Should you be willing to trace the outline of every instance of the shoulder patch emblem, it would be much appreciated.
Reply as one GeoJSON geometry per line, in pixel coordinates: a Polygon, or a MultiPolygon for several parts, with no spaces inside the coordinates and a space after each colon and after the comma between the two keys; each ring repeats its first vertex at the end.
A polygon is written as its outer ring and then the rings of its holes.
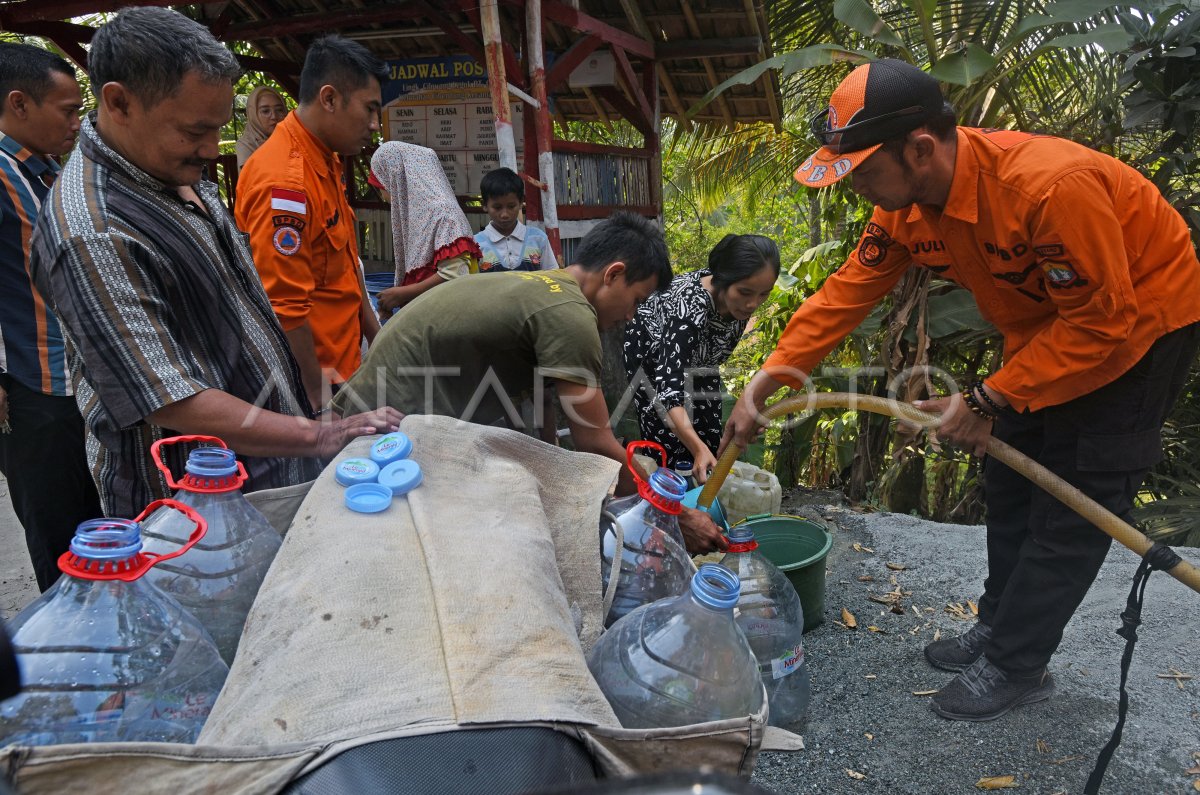
{"type": "Polygon", "coordinates": [[[1088,284],[1087,280],[1080,277],[1069,262],[1054,260],[1046,260],[1040,263],[1050,287],[1065,288],[1083,286],[1088,284]]]}
{"type": "Polygon", "coordinates": [[[859,260],[865,267],[876,267],[886,258],[889,248],[894,241],[884,228],[872,222],[868,224],[858,249],[857,254],[859,260]]]}
{"type": "Polygon", "coordinates": [[[291,225],[284,225],[277,228],[274,233],[272,240],[275,249],[281,254],[285,256],[291,256],[296,254],[300,250],[301,244],[300,230],[291,225]]]}

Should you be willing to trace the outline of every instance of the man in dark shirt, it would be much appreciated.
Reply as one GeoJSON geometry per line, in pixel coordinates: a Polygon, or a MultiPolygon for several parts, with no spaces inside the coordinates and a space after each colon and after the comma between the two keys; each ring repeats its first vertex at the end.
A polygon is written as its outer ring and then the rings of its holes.
{"type": "Polygon", "coordinates": [[[76,388],[89,433],[89,451],[106,515],[132,516],[167,490],[148,453],[153,440],[182,433],[218,436],[245,458],[250,490],[287,485],[316,477],[319,458],[330,458],[353,437],[395,428],[402,416],[391,408],[346,418],[314,419],[294,359],[253,267],[248,248],[212,183],[201,180],[204,165],[218,154],[219,132],[231,116],[236,59],[205,27],[167,8],[128,8],[98,30],[89,50],[89,73],[98,108],[83,121],[80,143],[50,194],[34,236],[31,269],[38,286],[62,322],[70,348],[76,388]]]}
{"type": "Polygon", "coordinates": [[[66,154],[74,144],[83,101],[73,68],[61,58],[39,47],[0,42],[0,246],[0,424],[0,469],[7,480],[14,510],[25,531],[27,546],[39,588],[44,591],[59,578],[58,557],[67,550],[77,523],[102,515],[98,495],[86,463],[83,422],[74,399],[61,328],[30,280],[27,261],[29,241],[39,208],[60,168],[52,158],[66,154]]]}

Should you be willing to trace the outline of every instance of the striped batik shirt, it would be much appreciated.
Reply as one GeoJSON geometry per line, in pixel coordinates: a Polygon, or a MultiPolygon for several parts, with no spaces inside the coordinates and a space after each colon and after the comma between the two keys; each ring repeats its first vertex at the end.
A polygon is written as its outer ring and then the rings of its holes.
{"type": "Polygon", "coordinates": [[[70,375],[61,329],[57,320],[33,285],[28,268],[30,240],[40,207],[59,168],[53,160],[35,155],[9,136],[0,133],[0,370],[31,390],[47,395],[68,396],[72,394],[70,375]]]}
{"type": "MultiPolygon", "coordinates": [[[[107,516],[133,517],[152,500],[168,495],[167,483],[150,458],[151,443],[176,432],[149,424],[146,418],[158,409],[208,389],[218,389],[270,411],[302,417],[310,412],[296,363],[254,269],[248,247],[211,182],[193,185],[204,209],[183,200],[175,190],[141,170],[104,143],[94,126],[94,113],[82,122],[79,142],[51,190],[34,233],[30,266],[33,278],[63,324],[77,397],[88,430],[87,451],[107,516]]],[[[278,487],[310,480],[320,471],[316,459],[242,457],[249,475],[246,490],[278,487]]],[[[183,445],[173,445],[168,461],[177,477],[182,471],[183,445]]]]}

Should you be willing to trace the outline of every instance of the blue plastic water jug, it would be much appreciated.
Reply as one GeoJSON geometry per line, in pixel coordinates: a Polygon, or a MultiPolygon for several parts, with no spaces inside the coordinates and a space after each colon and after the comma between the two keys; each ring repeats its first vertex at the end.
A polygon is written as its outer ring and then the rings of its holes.
{"type": "Polygon", "coordinates": [[[800,597],[786,575],[758,551],[752,525],[739,523],[728,531],[729,549],[719,563],[737,574],[741,584],[737,622],[743,631],[758,662],[759,672],[768,697],[769,723],[776,726],[787,726],[800,721],[806,716],[810,698],[810,683],[802,642],[804,618],[800,597]]]}
{"type": "Polygon", "coordinates": [[[737,575],[717,564],[704,564],[691,580],[688,594],[661,600],[634,610],[605,631],[589,656],[589,668],[624,728],[660,728],[742,717],[759,712],[763,702],[763,689],[756,660],[745,637],[733,617],[740,590],[737,575]]]}
{"type": "Polygon", "coordinates": [[[81,742],[148,741],[194,743],[229,672],[208,632],[175,600],[142,577],[153,565],[185,552],[204,534],[204,521],[194,511],[169,499],[155,502],[135,520],[99,519],[80,523],[69,550],[58,561],[64,574],[49,590],[23,610],[8,624],[24,688],[19,695],[0,704],[0,744],[42,745],[81,742]],[[171,506],[186,515],[194,527],[187,544],[172,554],[158,556],[142,551],[139,521],[159,506],[171,506]]]}
{"type": "MultiPolygon", "coordinates": [[[[246,617],[282,540],[266,518],[246,500],[240,489],[246,478],[245,469],[219,438],[203,436],[182,436],[161,440],[152,444],[152,455],[175,493],[174,499],[191,507],[207,521],[208,530],[203,540],[186,554],[152,569],[148,576],[153,583],[173,596],[207,628],[227,664],[232,664],[246,617]],[[190,451],[184,478],[176,482],[161,457],[162,445],[197,441],[219,444],[190,451]]],[[[177,511],[160,511],[143,524],[144,549],[160,554],[178,549],[188,538],[189,528],[177,511]]]]}
{"type": "Polygon", "coordinates": [[[607,592],[618,542],[622,547],[615,596],[605,622],[609,626],[641,605],[684,593],[695,571],[679,528],[678,516],[682,509],[680,502],[686,491],[686,484],[677,474],[665,467],[666,453],[662,446],[652,442],[632,442],[627,447],[627,460],[638,486],[638,494],[611,501],[602,515],[600,526],[602,585],[607,592]],[[633,464],[634,451],[640,448],[652,448],[660,452],[664,464],[646,480],[633,464]]]}

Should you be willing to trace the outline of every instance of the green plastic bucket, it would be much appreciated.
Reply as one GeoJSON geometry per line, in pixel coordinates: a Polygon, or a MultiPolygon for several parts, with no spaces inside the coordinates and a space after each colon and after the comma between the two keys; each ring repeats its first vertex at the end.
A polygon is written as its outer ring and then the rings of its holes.
{"type": "Polygon", "coordinates": [[[784,515],[760,514],[748,517],[742,522],[751,526],[760,552],[785,573],[798,593],[804,613],[804,632],[810,631],[824,621],[826,559],[832,545],[832,535],[823,527],[806,519],[784,515]]]}

